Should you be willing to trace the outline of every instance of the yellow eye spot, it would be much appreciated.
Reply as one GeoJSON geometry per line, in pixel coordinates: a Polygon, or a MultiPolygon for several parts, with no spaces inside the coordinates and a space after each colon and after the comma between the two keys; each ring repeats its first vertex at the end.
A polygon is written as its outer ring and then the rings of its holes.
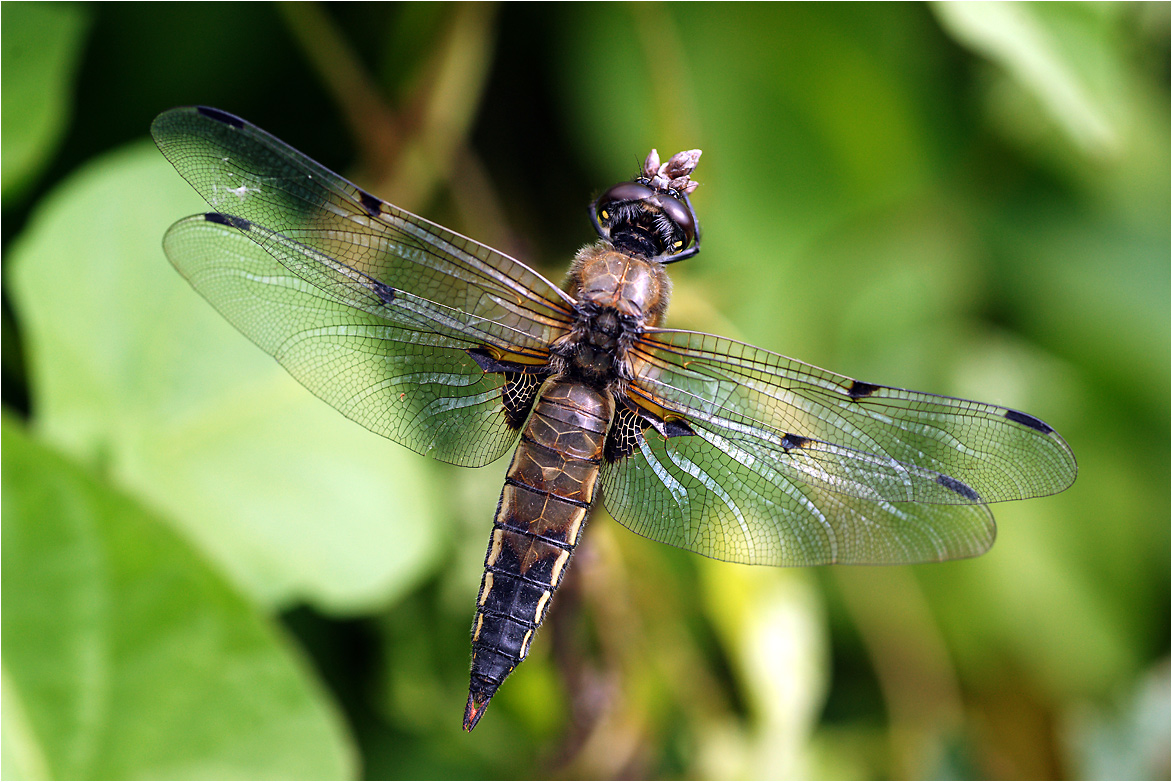
{"type": "Polygon", "coordinates": [[[682,248],[683,244],[683,242],[677,240],[673,245],[674,248],[678,249],[682,248]]]}
{"type": "Polygon", "coordinates": [[[605,210],[601,210],[599,214],[602,220],[609,220],[610,216],[608,212],[605,210]]]}

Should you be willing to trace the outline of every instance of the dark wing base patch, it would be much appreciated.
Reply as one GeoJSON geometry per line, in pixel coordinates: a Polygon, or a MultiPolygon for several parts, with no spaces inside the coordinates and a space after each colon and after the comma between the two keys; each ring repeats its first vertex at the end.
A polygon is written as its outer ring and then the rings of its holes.
{"type": "Polygon", "coordinates": [[[677,418],[661,419],[635,406],[629,400],[621,403],[617,408],[614,421],[608,434],[604,449],[604,460],[609,463],[617,462],[630,456],[639,450],[639,443],[645,436],[646,429],[653,429],[664,438],[669,438],[695,435],[694,431],[683,419],[677,418]]]}
{"type": "Polygon", "coordinates": [[[502,389],[502,402],[507,424],[511,429],[519,431],[526,421],[535,401],[542,383],[550,371],[547,367],[528,365],[495,359],[484,348],[473,348],[466,351],[486,373],[499,373],[504,375],[506,381],[502,389]]]}

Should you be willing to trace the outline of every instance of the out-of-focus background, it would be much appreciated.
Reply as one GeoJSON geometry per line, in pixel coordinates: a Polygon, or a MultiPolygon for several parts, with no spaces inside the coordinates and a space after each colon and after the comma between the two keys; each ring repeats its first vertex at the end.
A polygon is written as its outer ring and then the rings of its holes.
{"type": "Polygon", "coordinates": [[[358,777],[937,778],[1168,778],[1169,770],[1169,172],[1169,4],[512,5],[4,4],[2,12],[3,398],[3,777],[8,778],[358,777]],[[209,104],[243,116],[382,197],[511,253],[559,280],[575,249],[592,238],[585,205],[602,189],[633,174],[646,151],[703,148],[694,203],[704,225],[704,252],[673,269],[672,325],[721,333],[869,381],[989,401],[1030,411],[1064,434],[1080,460],[1077,484],[1060,496],[998,506],[999,541],[978,560],[915,567],[784,570],[727,565],[645,541],[597,513],[528,661],[507,681],[474,734],[462,734],[473,603],[505,463],[467,471],[432,462],[364,431],[321,403],[224,322],[170,269],[159,244],[169,223],[206,208],[148,141],[155,114],[180,104],[209,104]]]}

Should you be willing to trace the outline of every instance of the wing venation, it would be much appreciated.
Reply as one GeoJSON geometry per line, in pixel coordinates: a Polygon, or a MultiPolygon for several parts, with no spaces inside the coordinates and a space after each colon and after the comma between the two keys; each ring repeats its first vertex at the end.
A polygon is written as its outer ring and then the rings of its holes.
{"type": "Polygon", "coordinates": [[[163,241],[169,260],[225,317],[277,360],[314,393],[357,422],[416,451],[461,465],[482,465],[502,455],[516,439],[516,422],[533,393],[533,382],[483,368],[475,356],[492,355],[538,368],[549,362],[548,346],[569,329],[573,301],[546,279],[521,262],[378,199],[255,126],[216,109],[180,108],[159,115],[151,131],[162,153],[216,211],[176,223],[163,241]]]}
{"type": "Polygon", "coordinates": [[[659,330],[647,333],[636,343],[636,379],[631,392],[688,419],[778,448],[788,432],[816,441],[816,447],[788,453],[791,459],[840,464],[837,472],[854,476],[839,489],[858,497],[896,502],[995,502],[1042,496],[1060,492],[1072,483],[1078,470],[1071,448],[1054,430],[1034,417],[995,405],[864,383],[733,340],[696,332],[659,330]],[[953,490],[958,483],[968,491],[953,490]]]}

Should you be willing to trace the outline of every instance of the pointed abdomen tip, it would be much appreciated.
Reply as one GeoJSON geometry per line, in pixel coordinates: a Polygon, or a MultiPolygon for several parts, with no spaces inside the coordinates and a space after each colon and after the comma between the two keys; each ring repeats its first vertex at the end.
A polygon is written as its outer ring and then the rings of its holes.
{"type": "Polygon", "coordinates": [[[491,698],[492,697],[483,693],[470,692],[465,711],[463,725],[464,731],[472,731],[483,714],[491,698]]]}

